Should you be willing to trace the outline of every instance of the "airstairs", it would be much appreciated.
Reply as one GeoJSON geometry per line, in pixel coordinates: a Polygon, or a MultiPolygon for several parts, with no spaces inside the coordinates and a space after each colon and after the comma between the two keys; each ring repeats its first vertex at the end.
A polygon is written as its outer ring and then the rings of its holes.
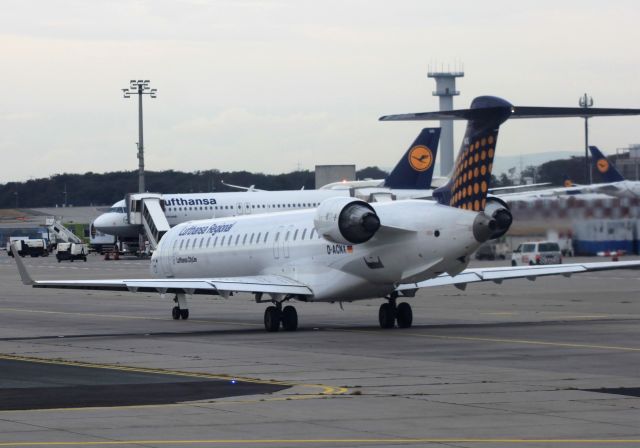
{"type": "Polygon", "coordinates": [[[129,225],[138,225],[143,228],[151,249],[155,250],[162,237],[170,228],[169,224],[164,213],[164,202],[161,194],[147,193],[139,193],[135,194],[128,194],[126,202],[129,225]]]}
{"type": "Polygon", "coordinates": [[[48,229],[50,235],[55,235],[55,242],[63,242],[74,243],[78,244],[83,243],[83,240],[68,229],[58,220],[52,217],[46,219],[46,225],[48,229]]]}

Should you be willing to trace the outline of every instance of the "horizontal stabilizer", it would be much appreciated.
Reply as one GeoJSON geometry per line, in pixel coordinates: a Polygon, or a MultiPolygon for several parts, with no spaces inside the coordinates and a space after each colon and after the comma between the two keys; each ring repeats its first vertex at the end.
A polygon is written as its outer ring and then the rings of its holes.
{"type": "MultiPolygon", "coordinates": [[[[512,106],[508,119],[531,118],[551,118],[574,117],[617,116],[623,116],[640,115],[640,109],[610,108],[591,108],[587,109],[572,107],[538,107],[512,106]]],[[[410,121],[433,120],[468,120],[479,119],[495,113],[502,112],[503,108],[487,107],[479,107],[479,108],[432,112],[399,114],[382,116],[378,119],[381,121],[410,121]]]]}

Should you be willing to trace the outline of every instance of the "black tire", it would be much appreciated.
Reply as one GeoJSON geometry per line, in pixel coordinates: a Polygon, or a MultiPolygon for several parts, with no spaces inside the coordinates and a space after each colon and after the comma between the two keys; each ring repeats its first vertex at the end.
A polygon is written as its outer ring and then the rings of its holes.
{"type": "Polygon", "coordinates": [[[289,305],[285,307],[282,311],[281,319],[282,323],[282,326],[285,331],[296,331],[298,326],[298,316],[295,307],[289,305]]]}
{"type": "Polygon", "coordinates": [[[85,257],[87,256],[83,257],[83,261],[86,262],[87,261],[87,257],[85,257]]]}
{"type": "Polygon", "coordinates": [[[413,315],[411,306],[405,302],[401,302],[397,307],[396,312],[396,316],[397,324],[399,328],[410,328],[412,325],[413,315]]]}
{"type": "Polygon", "coordinates": [[[180,309],[180,318],[184,320],[187,320],[189,317],[189,310],[187,309],[180,309]]]}
{"type": "Polygon", "coordinates": [[[180,318],[180,308],[176,306],[172,308],[172,318],[175,320],[179,320],[180,318]]]}
{"type": "Polygon", "coordinates": [[[393,306],[389,303],[384,303],[380,306],[379,313],[379,321],[380,327],[384,329],[393,328],[395,323],[395,310],[393,306]]]}
{"type": "Polygon", "coordinates": [[[266,331],[271,332],[276,332],[279,330],[281,321],[281,312],[274,306],[270,306],[265,309],[264,318],[264,323],[266,331]]]}
{"type": "Polygon", "coordinates": [[[515,260],[512,260],[511,262],[511,266],[516,266],[517,264],[515,260]]]}

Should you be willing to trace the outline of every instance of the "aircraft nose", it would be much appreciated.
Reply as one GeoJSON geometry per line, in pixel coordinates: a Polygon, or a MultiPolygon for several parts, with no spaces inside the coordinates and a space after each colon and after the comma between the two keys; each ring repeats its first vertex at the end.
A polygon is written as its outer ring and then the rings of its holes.
{"type": "Polygon", "coordinates": [[[113,228],[116,224],[115,220],[108,215],[114,215],[111,213],[104,213],[96,218],[93,223],[95,229],[104,233],[109,233],[105,231],[113,228]]]}

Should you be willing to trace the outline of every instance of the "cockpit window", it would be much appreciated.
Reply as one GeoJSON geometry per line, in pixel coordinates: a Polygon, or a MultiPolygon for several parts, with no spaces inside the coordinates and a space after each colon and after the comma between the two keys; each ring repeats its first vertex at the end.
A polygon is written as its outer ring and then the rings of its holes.
{"type": "Polygon", "coordinates": [[[125,207],[111,207],[109,210],[110,213],[126,213],[126,211],[125,207]]]}

